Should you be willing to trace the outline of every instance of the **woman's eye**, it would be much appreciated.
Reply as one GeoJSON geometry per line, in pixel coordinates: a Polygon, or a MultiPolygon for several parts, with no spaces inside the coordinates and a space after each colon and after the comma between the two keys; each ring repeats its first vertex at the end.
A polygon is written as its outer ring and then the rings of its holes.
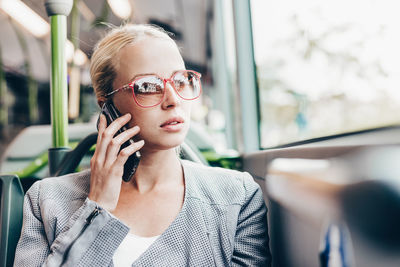
{"type": "Polygon", "coordinates": [[[148,92],[155,92],[156,90],[156,88],[154,84],[150,83],[144,83],[143,86],[143,91],[148,92]]]}
{"type": "Polygon", "coordinates": [[[162,91],[159,85],[154,83],[149,83],[145,82],[135,88],[135,93],[142,94],[151,94],[158,93],[162,91]]]}
{"type": "Polygon", "coordinates": [[[186,80],[178,80],[176,81],[175,82],[175,86],[179,88],[184,88],[185,86],[189,84],[190,83],[186,80]]]}

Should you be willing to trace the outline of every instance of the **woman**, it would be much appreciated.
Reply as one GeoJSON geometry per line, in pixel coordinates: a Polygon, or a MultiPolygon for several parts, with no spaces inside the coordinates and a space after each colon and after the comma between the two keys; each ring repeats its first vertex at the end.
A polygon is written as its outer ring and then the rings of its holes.
{"type": "Polygon", "coordinates": [[[61,266],[263,266],[270,264],[266,215],[266,209],[260,189],[249,174],[225,169],[207,167],[179,159],[175,150],[183,142],[189,127],[192,101],[198,97],[201,91],[199,74],[193,71],[187,71],[177,45],[163,30],[147,25],[125,25],[112,31],[98,43],[91,60],[91,77],[99,105],[110,103],[123,115],[108,125],[104,116],[100,116],[98,140],[95,153],[91,161],[91,170],[56,178],[46,179],[34,184],[25,197],[23,229],[16,253],[15,266],[61,266]],[[131,181],[125,182],[121,180],[127,158],[139,150],[141,154],[140,164],[131,181]],[[131,138],[136,141],[121,150],[121,145],[131,138]],[[118,130],[128,123],[128,130],[117,135],[118,130]]]}

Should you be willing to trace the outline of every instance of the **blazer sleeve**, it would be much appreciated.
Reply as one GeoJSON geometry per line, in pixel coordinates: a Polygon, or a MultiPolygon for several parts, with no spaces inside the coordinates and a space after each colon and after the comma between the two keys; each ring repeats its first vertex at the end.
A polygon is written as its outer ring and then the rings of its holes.
{"type": "Polygon", "coordinates": [[[271,255],[269,246],[269,242],[267,218],[267,208],[264,201],[261,189],[259,186],[247,172],[244,175],[243,183],[245,190],[245,199],[239,214],[235,238],[234,249],[232,259],[232,266],[271,266],[271,255]]]}
{"type": "Polygon", "coordinates": [[[36,182],[27,193],[24,200],[23,223],[20,239],[17,245],[14,263],[15,267],[32,266],[109,266],[112,260],[113,254],[129,231],[128,227],[111,214],[99,207],[97,203],[87,198],[79,209],[71,216],[70,221],[66,226],[66,229],[59,234],[51,244],[48,241],[46,231],[54,231],[54,229],[45,229],[46,221],[44,221],[40,211],[39,186],[40,182],[36,182]]]}

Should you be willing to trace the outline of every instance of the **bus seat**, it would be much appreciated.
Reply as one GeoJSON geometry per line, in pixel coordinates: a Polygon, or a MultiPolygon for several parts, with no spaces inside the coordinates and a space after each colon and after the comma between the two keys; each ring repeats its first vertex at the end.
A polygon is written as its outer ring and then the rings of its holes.
{"type": "Polygon", "coordinates": [[[0,190],[1,194],[0,199],[0,222],[1,226],[0,231],[0,267],[12,266],[13,264],[16,246],[19,239],[22,224],[23,206],[24,193],[20,181],[18,177],[14,175],[0,175],[0,190]]]}

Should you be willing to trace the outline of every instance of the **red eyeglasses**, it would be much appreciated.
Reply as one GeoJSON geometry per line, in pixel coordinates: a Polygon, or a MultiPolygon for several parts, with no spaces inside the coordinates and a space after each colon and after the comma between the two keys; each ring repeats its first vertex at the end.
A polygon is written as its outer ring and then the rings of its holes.
{"type": "Polygon", "coordinates": [[[201,74],[191,70],[181,70],[176,72],[168,79],[161,78],[157,75],[144,75],[138,77],[128,84],[107,94],[106,97],[114,94],[119,91],[131,89],[133,94],[133,98],[138,105],[144,108],[154,107],[161,103],[164,99],[166,83],[169,82],[181,98],[185,100],[193,100],[199,97],[201,93],[201,74]]]}

